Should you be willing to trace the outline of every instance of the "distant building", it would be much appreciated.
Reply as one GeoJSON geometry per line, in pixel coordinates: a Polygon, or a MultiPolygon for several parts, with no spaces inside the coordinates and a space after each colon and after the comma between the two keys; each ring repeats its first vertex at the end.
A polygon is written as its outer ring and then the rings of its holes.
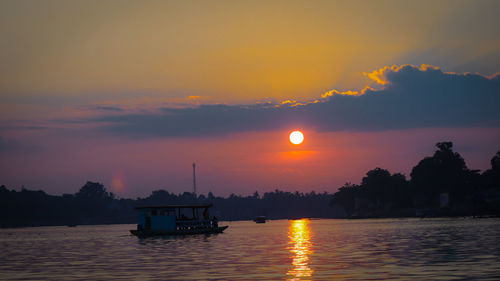
{"type": "Polygon", "coordinates": [[[441,193],[440,196],[440,207],[443,208],[448,208],[449,206],[449,193],[441,193]]]}

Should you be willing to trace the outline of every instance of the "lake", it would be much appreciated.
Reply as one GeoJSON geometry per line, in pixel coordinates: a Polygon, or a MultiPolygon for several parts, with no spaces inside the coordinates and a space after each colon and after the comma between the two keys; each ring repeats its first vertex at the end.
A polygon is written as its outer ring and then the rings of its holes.
{"type": "Polygon", "coordinates": [[[0,280],[204,280],[208,279],[245,280],[378,280],[382,279],[419,280],[500,280],[500,219],[436,218],[430,219],[313,220],[278,220],[260,224],[248,221],[220,222],[220,225],[230,225],[225,233],[211,236],[161,237],[141,239],[128,234],[136,225],[113,225],[65,227],[40,227],[9,229],[0,229],[0,280]]]}

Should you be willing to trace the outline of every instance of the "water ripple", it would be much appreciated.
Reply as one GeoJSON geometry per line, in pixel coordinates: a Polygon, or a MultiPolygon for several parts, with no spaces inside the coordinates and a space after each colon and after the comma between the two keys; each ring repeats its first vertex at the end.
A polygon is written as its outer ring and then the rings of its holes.
{"type": "Polygon", "coordinates": [[[177,237],[160,237],[141,239],[127,234],[132,225],[80,226],[75,228],[61,227],[43,227],[0,230],[0,280],[181,280],[333,280],[381,280],[386,279],[413,280],[496,280],[500,278],[500,219],[382,219],[377,220],[282,220],[259,224],[251,222],[232,222],[224,234],[177,237]]]}

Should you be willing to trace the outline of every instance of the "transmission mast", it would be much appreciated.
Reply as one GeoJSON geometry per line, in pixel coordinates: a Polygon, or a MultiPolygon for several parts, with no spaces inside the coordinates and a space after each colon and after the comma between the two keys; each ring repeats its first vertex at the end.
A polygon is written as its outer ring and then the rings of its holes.
{"type": "Polygon", "coordinates": [[[196,165],[197,164],[193,163],[193,193],[195,197],[196,198],[197,198],[196,187],[196,165]]]}

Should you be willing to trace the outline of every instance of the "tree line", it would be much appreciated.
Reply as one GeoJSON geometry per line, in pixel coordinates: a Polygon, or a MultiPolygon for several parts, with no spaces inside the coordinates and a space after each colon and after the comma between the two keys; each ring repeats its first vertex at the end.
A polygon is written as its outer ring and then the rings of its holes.
{"type": "Polygon", "coordinates": [[[468,169],[464,160],[460,154],[453,150],[453,142],[440,142],[436,144],[437,149],[432,156],[423,158],[412,170],[408,181],[404,175],[399,173],[391,174],[388,170],[376,168],[368,172],[359,185],[347,183],[336,192],[330,204],[342,206],[346,212],[346,217],[390,217],[413,216],[496,216],[500,215],[500,150],[491,160],[491,168],[482,173],[478,170],[468,169]]]}
{"type": "Polygon", "coordinates": [[[36,191],[24,189],[20,191],[9,190],[4,186],[0,186],[0,227],[38,226],[51,225],[111,224],[118,223],[137,223],[137,214],[134,207],[147,206],[189,204],[214,204],[210,214],[217,216],[219,220],[247,220],[263,215],[271,219],[281,219],[301,217],[308,217],[331,218],[343,215],[343,211],[341,207],[332,208],[328,205],[334,195],[327,193],[307,193],[282,191],[277,189],[271,192],[266,192],[262,196],[257,192],[250,196],[243,196],[232,194],[228,197],[214,196],[212,192],[208,192],[208,196],[202,195],[196,196],[188,191],[178,195],[164,190],[155,190],[147,198],[127,199],[120,199],[106,189],[101,183],[93,182],[88,182],[76,193],[59,196],[49,195],[40,190],[36,191]]]}
{"type": "Polygon", "coordinates": [[[423,158],[412,170],[408,181],[404,174],[396,173],[392,174],[386,169],[376,168],[367,172],[359,184],[346,183],[335,193],[305,193],[276,190],[260,195],[257,191],[253,195],[245,196],[232,194],[227,197],[216,196],[211,192],[206,196],[187,192],[176,194],[163,190],[155,190],[148,197],[133,199],[118,198],[100,183],[88,182],[74,194],[64,194],[60,196],[49,195],[41,190],[36,191],[24,189],[20,191],[9,190],[4,185],[0,186],[0,227],[92,224],[137,223],[137,215],[134,207],[153,205],[184,204],[213,204],[212,213],[221,220],[246,220],[261,216],[266,216],[271,219],[286,219],[304,217],[329,218],[396,217],[428,216],[500,215],[500,150],[491,160],[491,168],[483,172],[468,169],[463,158],[458,153],[453,151],[453,144],[449,142],[439,142],[433,156],[423,158]]]}

